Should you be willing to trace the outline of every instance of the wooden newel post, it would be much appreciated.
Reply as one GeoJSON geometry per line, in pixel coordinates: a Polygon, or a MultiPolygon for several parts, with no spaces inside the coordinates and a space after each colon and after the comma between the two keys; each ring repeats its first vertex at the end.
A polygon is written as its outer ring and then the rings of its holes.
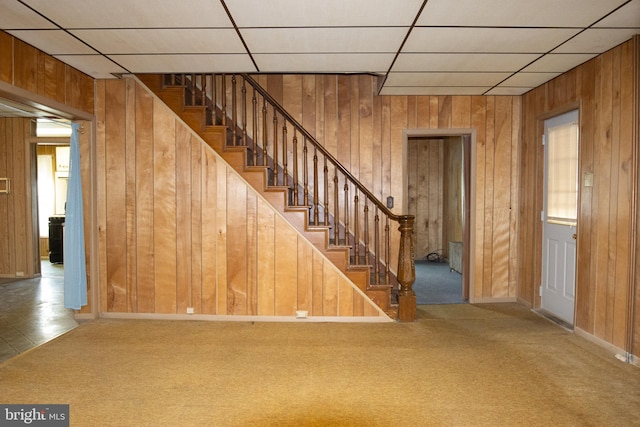
{"type": "Polygon", "coordinates": [[[416,320],[416,295],[412,288],[415,278],[414,246],[413,241],[413,231],[414,217],[407,215],[399,218],[400,243],[398,269],[398,281],[400,285],[398,296],[399,309],[398,315],[400,322],[410,322],[416,320]]]}

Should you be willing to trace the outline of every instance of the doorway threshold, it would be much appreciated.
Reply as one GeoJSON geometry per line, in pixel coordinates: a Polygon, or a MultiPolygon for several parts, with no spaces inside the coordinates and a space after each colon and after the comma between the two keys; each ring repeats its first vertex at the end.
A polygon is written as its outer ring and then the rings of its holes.
{"type": "Polygon", "coordinates": [[[563,320],[559,318],[553,314],[543,309],[537,308],[539,309],[532,309],[533,312],[551,322],[557,325],[570,332],[574,332],[574,326],[563,320]]]}

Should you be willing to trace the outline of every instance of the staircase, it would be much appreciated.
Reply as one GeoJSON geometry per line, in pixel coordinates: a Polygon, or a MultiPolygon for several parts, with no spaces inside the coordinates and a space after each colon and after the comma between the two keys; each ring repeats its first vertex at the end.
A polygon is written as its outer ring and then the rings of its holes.
{"type": "Polygon", "coordinates": [[[411,287],[415,278],[412,233],[413,216],[396,216],[357,180],[310,134],[292,117],[249,75],[183,74],[165,75],[138,75],[139,79],[163,101],[255,189],[259,192],[299,231],[390,317],[409,322],[415,319],[415,295],[411,287]],[[391,221],[399,224],[400,238],[397,275],[391,271],[391,221]]]}

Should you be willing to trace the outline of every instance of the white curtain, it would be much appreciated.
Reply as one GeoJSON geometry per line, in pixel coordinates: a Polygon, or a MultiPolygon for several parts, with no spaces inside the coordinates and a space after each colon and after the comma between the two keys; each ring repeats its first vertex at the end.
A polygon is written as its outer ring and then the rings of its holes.
{"type": "Polygon", "coordinates": [[[87,293],[84,231],[83,208],[82,187],[80,169],[80,160],[78,134],[79,125],[72,122],[72,133],[70,141],[70,161],[67,194],[67,200],[64,233],[64,262],[65,266],[64,279],[64,307],[79,310],[83,305],[87,305],[87,293]]]}

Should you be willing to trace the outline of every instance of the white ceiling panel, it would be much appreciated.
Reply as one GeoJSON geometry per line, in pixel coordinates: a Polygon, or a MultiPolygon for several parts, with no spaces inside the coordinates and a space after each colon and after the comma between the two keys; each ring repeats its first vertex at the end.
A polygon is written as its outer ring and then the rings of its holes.
{"type": "Polygon", "coordinates": [[[586,30],[553,51],[552,53],[601,53],[630,39],[635,34],[639,31],[635,29],[609,29],[599,28],[586,30]]]}
{"type": "Polygon", "coordinates": [[[114,76],[110,73],[120,74],[128,71],[124,69],[103,56],[99,55],[55,55],[56,58],[77,69],[92,77],[99,79],[114,78],[114,76]]]}
{"type": "Polygon", "coordinates": [[[2,1],[0,17],[0,29],[48,29],[57,28],[55,25],[17,1],[2,1]]]}
{"type": "Polygon", "coordinates": [[[594,27],[631,27],[640,28],[640,0],[632,0],[632,1],[597,23],[594,27]]]}
{"type": "Polygon", "coordinates": [[[426,5],[416,25],[425,26],[464,26],[529,27],[585,27],[592,24],[624,3],[627,0],[508,0],[429,0],[426,5]]]}
{"type": "Polygon", "coordinates": [[[40,13],[48,17],[57,24],[64,28],[121,28],[206,27],[233,27],[224,9],[219,1],[205,0],[191,0],[177,4],[175,0],[64,0],[25,0],[23,1],[40,13]]]}
{"type": "Polygon", "coordinates": [[[19,39],[96,78],[114,78],[123,73],[216,72],[328,73],[367,73],[386,76],[382,94],[520,94],[610,49],[640,32],[640,0],[405,0],[394,2],[387,0],[191,0],[181,3],[170,0],[0,0],[0,27],[19,39]]]}
{"type": "Polygon", "coordinates": [[[521,72],[512,76],[508,79],[501,83],[500,86],[507,87],[536,87],[558,76],[561,73],[531,73],[521,72]]]}
{"type": "Polygon", "coordinates": [[[534,88],[532,87],[504,87],[500,86],[491,89],[485,93],[486,95],[497,96],[518,96],[523,94],[534,88]]]}
{"type": "Polygon", "coordinates": [[[394,57],[394,54],[368,54],[257,54],[253,56],[261,72],[286,73],[286,72],[305,73],[386,73],[394,57]]]}
{"type": "Polygon", "coordinates": [[[392,73],[388,75],[385,85],[392,86],[488,86],[494,86],[510,76],[510,73],[442,73],[438,72],[428,73],[392,73]]]}
{"type": "Polygon", "coordinates": [[[226,0],[225,2],[238,27],[301,27],[380,26],[411,26],[418,12],[423,0],[405,0],[401,1],[375,0],[276,0],[265,1],[244,0],[226,0]]]}
{"type": "Polygon", "coordinates": [[[596,56],[595,54],[550,54],[544,56],[522,70],[524,72],[556,72],[561,73],[569,70],[596,56]]]}
{"type": "Polygon", "coordinates": [[[396,63],[391,71],[410,71],[414,72],[427,71],[480,72],[514,72],[525,66],[540,56],[536,54],[447,54],[442,53],[432,54],[407,54],[403,53],[398,56],[396,63]]]}
{"type": "Polygon", "coordinates": [[[18,30],[14,31],[9,31],[9,33],[21,40],[34,46],[39,46],[39,49],[51,55],[66,54],[94,54],[98,53],[90,47],[73,36],[62,30],[18,30]]]}
{"type": "Polygon", "coordinates": [[[444,86],[438,87],[429,87],[423,86],[411,87],[407,86],[405,87],[389,87],[385,86],[380,93],[382,95],[434,95],[432,96],[441,95],[482,95],[487,91],[491,89],[491,87],[455,87],[457,86],[449,87],[444,86]]]}
{"type": "Polygon", "coordinates": [[[265,29],[242,29],[241,33],[250,51],[254,53],[272,53],[276,52],[289,53],[311,53],[316,52],[335,53],[344,52],[395,53],[399,48],[407,32],[406,28],[397,28],[309,28],[279,29],[275,28],[265,29]]]}
{"type": "Polygon", "coordinates": [[[162,72],[171,73],[240,72],[255,72],[256,70],[249,56],[245,54],[225,54],[209,55],[205,54],[199,55],[194,54],[178,55],[108,55],[112,59],[133,72],[138,73],[155,73],[159,69],[166,70],[162,72]]]}
{"type": "Polygon", "coordinates": [[[194,53],[246,53],[243,46],[234,29],[121,29],[119,30],[70,30],[73,34],[84,40],[103,54],[128,54],[139,53],[143,54],[156,53],[179,53],[183,54],[194,53]]]}
{"type": "Polygon", "coordinates": [[[501,53],[505,52],[528,53],[545,53],[551,50],[580,31],[579,29],[549,29],[545,30],[528,28],[448,28],[418,27],[413,30],[403,48],[403,52],[474,52],[501,53]]]}

